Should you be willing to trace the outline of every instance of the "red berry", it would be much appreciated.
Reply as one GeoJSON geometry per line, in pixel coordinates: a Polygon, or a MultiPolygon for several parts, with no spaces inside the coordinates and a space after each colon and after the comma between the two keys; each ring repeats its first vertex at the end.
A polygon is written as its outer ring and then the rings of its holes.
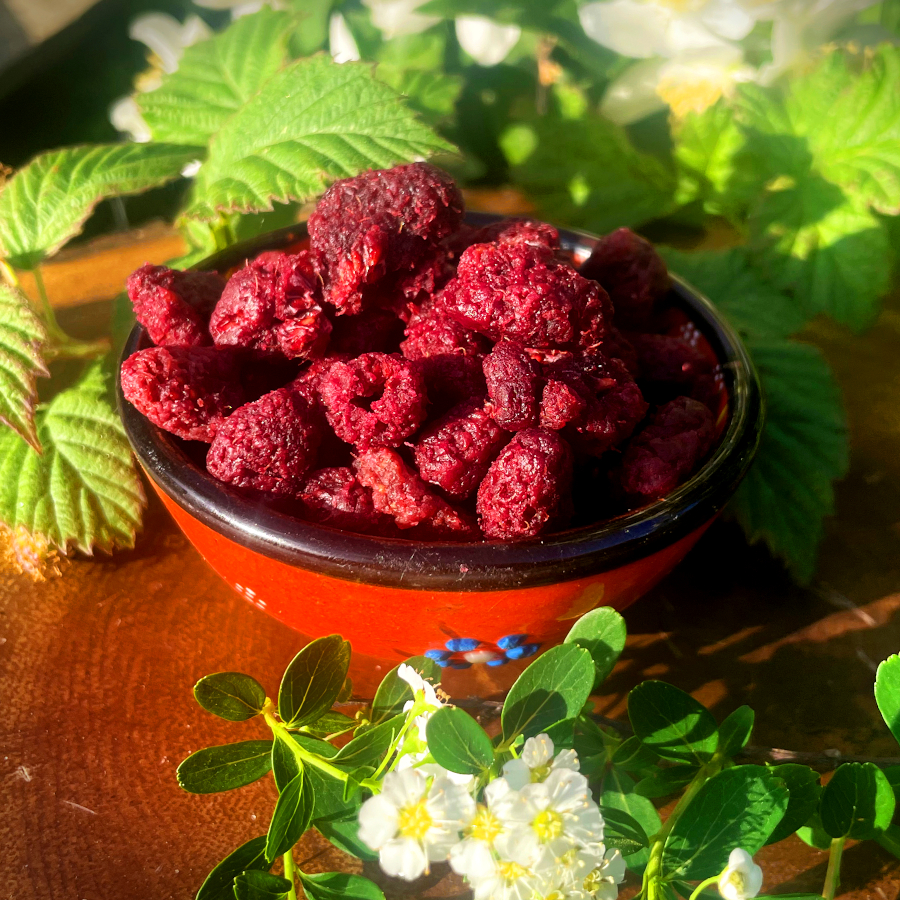
{"type": "Polygon", "coordinates": [[[511,341],[499,341],[482,362],[489,401],[487,408],[494,420],[503,428],[509,431],[516,431],[537,426],[539,418],[539,396],[541,385],[541,371],[537,363],[532,360],[521,345],[511,341]]]}

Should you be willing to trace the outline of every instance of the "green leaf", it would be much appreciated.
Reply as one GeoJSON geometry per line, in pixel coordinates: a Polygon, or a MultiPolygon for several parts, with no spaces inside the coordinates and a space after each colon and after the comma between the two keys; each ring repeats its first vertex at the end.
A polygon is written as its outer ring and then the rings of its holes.
{"type": "Polygon", "coordinates": [[[637,226],[651,219],[664,216],[673,205],[674,182],[670,173],[655,158],[637,151],[619,127],[588,109],[576,116],[555,112],[518,121],[502,134],[501,146],[510,165],[512,179],[536,205],[540,214],[554,221],[603,233],[621,226],[637,226]]]}
{"type": "Polygon", "coordinates": [[[886,724],[896,740],[900,743],[900,656],[894,654],[879,665],[876,676],[875,687],[875,694],[876,702],[886,724]]]}
{"type": "Polygon", "coordinates": [[[350,645],[338,635],[330,635],[313,641],[297,654],[285,671],[279,691],[278,702],[279,715],[288,727],[297,727],[313,723],[332,707],[336,700],[348,671],[350,659],[350,645]]]}
{"type": "Polygon", "coordinates": [[[344,802],[348,805],[358,798],[363,788],[363,782],[374,774],[376,770],[375,766],[365,765],[357,768],[347,773],[347,778],[343,785],[342,798],[344,802]]]}
{"type": "Polygon", "coordinates": [[[56,395],[48,404],[39,406],[35,421],[42,452],[41,456],[11,430],[0,430],[0,520],[12,528],[22,526],[29,534],[42,536],[65,553],[71,546],[88,554],[95,548],[108,552],[117,547],[132,547],[145,499],[122,424],[110,401],[109,377],[100,361],[89,366],[77,383],[56,395]]]}
{"type": "Polygon", "coordinates": [[[234,878],[233,895],[237,900],[286,900],[293,887],[290,881],[280,876],[258,870],[248,870],[234,878]]]}
{"type": "Polygon", "coordinates": [[[573,731],[573,746],[578,756],[582,772],[591,780],[602,777],[607,769],[607,765],[611,760],[611,755],[627,742],[620,744],[618,738],[609,738],[595,723],[585,716],[581,715],[575,719],[573,731]]]}
{"type": "Polygon", "coordinates": [[[369,168],[384,168],[451,147],[406,110],[396,92],[374,78],[368,66],[354,63],[339,65],[322,56],[299,61],[279,71],[223,125],[211,142],[208,157],[198,174],[188,216],[214,220],[219,212],[271,210],[273,202],[304,201],[318,194],[330,179],[349,177],[369,168]]]}
{"type": "Polygon", "coordinates": [[[175,72],[164,76],[161,86],[152,92],[136,94],[136,99],[154,140],[205,148],[212,137],[281,67],[286,59],[287,40],[292,20],[290,15],[264,7],[258,13],[236,19],[225,31],[186,49],[175,72]]]}
{"type": "Polygon", "coordinates": [[[274,862],[275,858],[284,854],[294,846],[309,826],[314,810],[315,800],[313,786],[304,778],[304,769],[301,768],[297,775],[290,781],[280,793],[269,827],[265,852],[267,860],[274,862]]]}
{"type": "Polygon", "coordinates": [[[266,698],[264,688],[249,675],[235,672],[223,672],[209,675],[199,680],[193,689],[195,698],[201,707],[219,717],[231,721],[244,721],[261,713],[266,698]]]}
{"type": "Polygon", "coordinates": [[[233,886],[235,878],[248,871],[268,871],[272,865],[265,860],[265,850],[266,837],[262,835],[248,841],[215,866],[203,883],[194,900],[234,900],[233,886]]]}
{"type": "Polygon", "coordinates": [[[767,844],[776,843],[783,840],[802,827],[814,816],[818,808],[821,791],[818,773],[805,766],[797,764],[786,764],[770,768],[771,774],[783,781],[787,787],[790,795],[787,809],[784,816],[768,839],[767,844]]]}
{"type": "Polygon", "coordinates": [[[820,815],[823,828],[832,838],[848,837],[858,840],[870,840],[890,824],[895,808],[894,793],[888,780],[878,767],[871,763],[845,763],[838,768],[822,792],[820,804],[820,815]]]}
{"type": "MultiPolygon", "coordinates": [[[[280,736],[276,735],[272,747],[272,770],[279,792],[283,791],[289,782],[299,774],[302,765],[293,751],[289,742],[280,736]]],[[[314,737],[304,734],[291,734],[291,741],[299,745],[306,750],[326,759],[330,759],[337,753],[337,749],[331,744],[314,737]]],[[[310,767],[306,772],[306,778],[315,785],[315,775],[322,771],[314,767],[310,767]]],[[[319,796],[316,791],[317,804],[319,796]]]]}
{"type": "MultiPolygon", "coordinates": [[[[612,766],[603,778],[598,801],[601,809],[605,813],[610,809],[619,810],[626,813],[639,823],[646,835],[656,835],[661,827],[661,821],[654,805],[650,800],[635,793],[633,779],[621,769],[612,766]]],[[[645,848],[631,854],[622,853],[630,870],[641,873],[649,857],[649,851],[645,848]]]]}
{"type": "Polygon", "coordinates": [[[20,290],[6,285],[0,279],[0,423],[5,424],[37,451],[40,447],[34,421],[35,405],[37,401],[36,377],[50,375],[42,356],[48,336],[45,327],[28,300],[20,290]]]}
{"type": "Polygon", "coordinates": [[[53,254],[68,240],[80,232],[83,224],[99,201],[117,195],[138,193],[163,184],[178,177],[182,168],[197,155],[187,148],[163,144],[142,144],[129,143],[66,148],[39,155],[10,179],[0,193],[0,251],[14,267],[32,269],[43,259],[53,254]]]}
{"type": "Polygon", "coordinates": [[[198,794],[207,794],[235,789],[252,783],[266,774],[271,768],[272,740],[252,740],[207,748],[197,751],[182,762],[176,772],[178,783],[184,790],[198,794]]]}
{"type": "Polygon", "coordinates": [[[669,835],[664,848],[662,865],[665,876],[693,880],[701,880],[717,874],[726,867],[730,851],[739,846],[752,856],[758,852],[783,816],[788,804],[788,790],[761,766],[738,766],[721,771],[705,782],[678,819],[669,835]]]}
{"type": "Polygon", "coordinates": [[[325,713],[314,723],[308,726],[312,732],[322,735],[327,735],[345,733],[357,727],[357,720],[347,716],[334,710],[330,710],[325,713]]]}
{"type": "Polygon", "coordinates": [[[797,302],[764,280],[758,271],[752,267],[746,247],[735,247],[724,250],[685,252],[661,245],[658,250],[673,273],[680,276],[706,296],[721,310],[729,321],[745,338],[764,339],[787,337],[801,330],[809,318],[797,302]]]}
{"type": "Polygon", "coordinates": [[[312,874],[300,873],[300,880],[309,900],[384,900],[384,895],[380,888],[372,881],[360,875],[333,872],[329,873],[312,874]]]}
{"type": "Polygon", "coordinates": [[[634,735],[624,741],[614,752],[611,759],[612,763],[630,772],[640,772],[654,765],[658,759],[658,755],[634,735]]]}
{"type": "Polygon", "coordinates": [[[608,677],[625,645],[626,635],[626,625],[621,615],[610,607],[602,607],[591,611],[580,617],[570,630],[565,639],[565,643],[573,643],[584,648],[590,653],[594,663],[595,671],[594,690],[608,677]]]}
{"type": "Polygon", "coordinates": [[[636,735],[661,757],[678,761],[702,764],[711,759],[717,747],[717,726],[712,714],[701,704],[688,694],[676,687],[660,681],[649,680],[640,684],[630,692],[628,700],[628,714],[636,735]]]}
{"type": "Polygon", "coordinates": [[[785,560],[793,576],[802,583],[809,582],[814,572],[824,517],[834,512],[833,480],[844,476],[848,465],[847,425],[836,381],[819,349],[798,342],[752,341],[749,347],[761,377],[766,404],[766,425],[757,458],[729,506],[751,542],[765,540],[771,551],[785,560]]]}
{"type": "Polygon", "coordinates": [[[654,799],[669,796],[680,791],[691,782],[699,770],[699,766],[687,765],[677,765],[658,769],[639,781],[634,787],[635,793],[650,799],[654,799]]]}
{"type": "Polygon", "coordinates": [[[574,748],[574,731],[577,718],[562,720],[546,728],[544,732],[553,743],[555,750],[570,749],[574,748]]]}
{"type": "Polygon", "coordinates": [[[883,831],[876,835],[875,839],[879,845],[898,858],[900,858],[900,826],[891,824],[883,831]]]}
{"type": "Polygon", "coordinates": [[[586,702],[594,682],[595,671],[592,659],[588,652],[575,644],[569,643],[554,647],[539,657],[524,670],[508,693],[501,715],[503,741],[508,744],[519,734],[529,737],[535,736],[557,722],[578,715],[586,702]]]}
{"type": "Polygon", "coordinates": [[[428,748],[437,763],[452,772],[463,774],[479,775],[491,766],[495,757],[490,739],[481,726],[465,711],[456,707],[445,706],[435,711],[428,721],[426,729],[428,748]]]}
{"type": "Polygon", "coordinates": [[[624,811],[613,807],[605,807],[603,811],[604,827],[604,843],[609,848],[619,849],[623,856],[630,855],[649,847],[649,839],[644,829],[638,821],[624,811]]]}
{"type": "Polygon", "coordinates": [[[832,839],[825,831],[822,825],[820,817],[817,812],[811,816],[806,825],[796,830],[797,836],[808,845],[820,850],[827,850],[830,848],[832,839]]]}
{"type": "MultiPolygon", "coordinates": [[[[398,676],[399,664],[386,675],[377,689],[372,704],[372,723],[377,724],[402,713],[404,704],[414,699],[412,688],[398,676]]],[[[407,660],[405,664],[410,666],[424,679],[436,684],[440,682],[440,668],[434,661],[423,656],[418,656],[407,660]]]]}
{"type": "Polygon", "coordinates": [[[748,743],[753,729],[755,718],[755,713],[750,707],[745,705],[736,709],[719,725],[718,752],[723,756],[730,758],[738,754],[748,743]]]}
{"type": "Polygon", "coordinates": [[[332,760],[334,764],[348,770],[352,770],[364,765],[377,765],[382,759],[406,722],[405,717],[401,715],[385,721],[356,736],[339,750],[332,760]]]}

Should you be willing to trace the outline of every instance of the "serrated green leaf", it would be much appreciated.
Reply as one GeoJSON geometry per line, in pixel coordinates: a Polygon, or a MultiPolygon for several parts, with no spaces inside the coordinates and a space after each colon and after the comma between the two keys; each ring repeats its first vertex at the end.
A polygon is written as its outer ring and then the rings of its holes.
{"type": "Polygon", "coordinates": [[[300,873],[300,881],[309,900],[384,900],[384,895],[380,888],[372,881],[360,875],[333,872],[329,873],[310,874],[300,873]]]}
{"type": "Polygon", "coordinates": [[[46,329],[22,291],[4,284],[0,279],[0,423],[5,424],[35,449],[40,449],[34,421],[35,405],[37,401],[36,377],[50,375],[43,360],[43,352],[47,339],[46,329]]]}
{"type": "Polygon", "coordinates": [[[233,885],[233,896],[238,900],[286,900],[292,889],[292,883],[284,878],[271,873],[258,870],[248,870],[235,877],[233,885]]]}
{"type": "Polygon", "coordinates": [[[896,806],[893,789],[882,771],[872,763],[845,763],[838,767],[831,779],[822,791],[820,803],[820,818],[825,832],[833,838],[847,837],[859,840],[870,840],[890,824],[896,806]]]}
{"type": "Polygon", "coordinates": [[[691,782],[699,770],[699,766],[687,765],[677,765],[658,769],[636,783],[634,792],[649,799],[655,799],[669,796],[680,791],[691,782]]]}
{"type": "Polygon", "coordinates": [[[814,816],[818,807],[821,790],[818,773],[807,767],[797,764],[786,764],[769,768],[772,775],[783,781],[789,790],[789,802],[784,816],[767,840],[767,844],[777,843],[802,827],[814,816]]]}
{"type": "MultiPolygon", "coordinates": [[[[377,688],[372,704],[372,723],[377,724],[402,713],[403,707],[406,703],[414,699],[413,691],[409,684],[399,677],[399,664],[387,674],[377,688]]],[[[434,661],[423,656],[407,659],[404,665],[409,665],[424,679],[436,684],[440,682],[440,668],[434,661]]]]}
{"type": "Polygon", "coordinates": [[[752,267],[745,247],[735,247],[724,250],[685,252],[661,245],[658,250],[672,272],[680,276],[706,296],[723,312],[733,326],[746,338],[766,339],[787,337],[801,330],[809,318],[797,302],[763,279],[758,271],[752,267]]]}
{"type": "Polygon", "coordinates": [[[879,665],[876,676],[875,687],[875,694],[876,702],[887,726],[897,741],[900,742],[900,656],[894,654],[879,665]]]}
{"type": "Polygon", "coordinates": [[[501,715],[503,741],[508,744],[518,735],[533,737],[557,722],[577,716],[586,702],[593,686],[595,670],[590,654],[581,647],[570,643],[554,647],[538,658],[523,671],[508,693],[501,715]]]}
{"type": "Polygon", "coordinates": [[[129,143],[66,148],[41,154],[7,181],[0,194],[0,251],[15,267],[31,269],[81,231],[82,225],[100,200],[118,195],[138,193],[163,184],[179,176],[182,168],[197,155],[191,149],[167,144],[139,144],[129,143]]]}
{"type": "Polygon", "coordinates": [[[235,672],[224,672],[206,676],[198,681],[193,690],[195,698],[201,707],[219,717],[232,721],[244,721],[259,714],[265,702],[265,691],[259,683],[249,675],[235,672]]]}
{"type": "Polygon", "coordinates": [[[137,94],[136,99],[154,140],[205,148],[211,138],[238,109],[249,100],[286,62],[288,36],[293,21],[290,15],[264,7],[256,13],[239,18],[221,33],[186,49],[175,72],[164,76],[161,86],[154,91],[137,94]]]}
{"type": "Polygon", "coordinates": [[[766,425],[757,457],[729,506],[751,542],[765,540],[772,552],[784,559],[796,580],[807,583],[814,573],[818,547],[823,533],[823,518],[833,512],[834,497],[832,482],[845,474],[848,463],[848,441],[845,417],[836,381],[818,348],[796,342],[752,341],[748,345],[761,377],[766,404],[766,425]]]}
{"type": "Polygon", "coordinates": [[[336,700],[346,677],[350,660],[350,645],[338,635],[330,635],[313,641],[297,654],[285,671],[279,691],[278,702],[279,715],[288,727],[297,727],[313,723],[331,707],[336,700]]]}
{"type": "Polygon", "coordinates": [[[739,753],[747,744],[750,738],[755,720],[755,713],[750,707],[745,705],[735,710],[720,724],[718,729],[719,735],[717,752],[723,756],[730,758],[739,753]]]}
{"type": "Polygon", "coordinates": [[[309,826],[314,811],[315,803],[314,789],[305,777],[305,770],[301,767],[297,774],[281,791],[269,826],[265,851],[267,860],[272,862],[279,856],[287,852],[297,843],[309,826]]]}
{"type": "Polygon", "coordinates": [[[187,757],[178,767],[176,774],[179,785],[189,793],[206,794],[230,790],[250,784],[267,774],[271,767],[272,740],[252,740],[202,749],[187,757]]]}
{"type": "Polygon", "coordinates": [[[452,772],[463,774],[479,775],[490,767],[494,760],[494,753],[490,739],[481,726],[465,711],[456,707],[444,706],[432,714],[427,723],[426,730],[429,751],[439,765],[452,772]]]}
{"type": "Polygon", "coordinates": [[[42,452],[40,456],[17,435],[6,429],[0,431],[0,520],[12,528],[21,526],[31,534],[41,535],[64,552],[72,547],[89,554],[95,548],[108,552],[117,547],[132,547],[145,499],[121,422],[111,403],[108,389],[109,377],[101,361],[90,365],[76,384],[56,395],[49,403],[38,408],[35,421],[42,452]]]}
{"type": "Polygon", "coordinates": [[[234,900],[233,884],[236,877],[247,871],[268,871],[272,865],[266,861],[264,851],[266,840],[265,834],[250,840],[234,851],[217,865],[208,875],[197,894],[195,900],[234,900]]]}
{"type": "Polygon", "coordinates": [[[703,764],[711,759],[717,747],[717,725],[711,713],[689,694],[674,686],[662,681],[649,680],[640,684],[628,694],[628,714],[636,735],[660,757],[695,764],[703,764]]]}
{"type": "Polygon", "coordinates": [[[452,148],[412,115],[392,89],[374,78],[368,65],[354,63],[336,64],[324,57],[313,57],[287,66],[276,74],[226,122],[210,143],[208,158],[198,173],[188,216],[214,220],[220,212],[271,210],[273,202],[304,201],[318,194],[330,179],[348,177],[367,169],[387,167],[452,148]]]}
{"type": "Polygon", "coordinates": [[[737,766],[719,772],[704,783],[676,822],[665,843],[662,861],[663,873],[668,878],[700,880],[716,875],[724,869],[731,851],[736,847],[744,848],[752,857],[759,851],[783,816],[788,804],[788,790],[761,766],[737,766]]]}
{"type": "Polygon", "coordinates": [[[608,606],[591,611],[580,617],[570,630],[565,639],[564,643],[573,643],[586,649],[591,655],[595,669],[594,690],[608,677],[625,645],[627,629],[623,618],[618,612],[608,606]]]}

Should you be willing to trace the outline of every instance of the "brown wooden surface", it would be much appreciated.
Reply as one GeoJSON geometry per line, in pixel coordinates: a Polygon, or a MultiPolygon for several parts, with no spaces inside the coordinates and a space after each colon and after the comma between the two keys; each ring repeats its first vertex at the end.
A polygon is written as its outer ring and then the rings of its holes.
{"type": "MultiPolygon", "coordinates": [[[[249,671],[274,693],[281,670],[304,641],[245,602],[218,579],[181,536],[158,504],[152,504],[136,549],[109,559],[61,561],[61,575],[39,583],[0,565],[0,841],[0,898],[16,900],[190,899],[212,865],[238,844],[265,831],[276,794],[268,781],[228,794],[200,797],[185,794],[175,784],[174,771],[182,757],[202,746],[263,735],[261,723],[230,724],[209,716],[193,703],[190,687],[203,674],[227,669],[249,671]]],[[[630,633],[627,649],[598,702],[599,712],[622,717],[628,689],[644,677],[660,677],[691,691],[721,717],[745,702],[758,713],[754,744],[799,750],[900,756],[874,705],[872,686],[876,663],[900,648],[900,305],[894,300],[871,332],[856,339],[833,327],[817,327],[814,338],[826,350],[846,393],[853,435],[852,472],[838,489],[838,514],[830,523],[817,582],[809,591],[793,587],[762,550],[747,547],[733,525],[717,524],[676,572],[626,614],[630,633]]],[[[52,297],[82,334],[102,328],[108,305],[73,301],[107,296],[134,265],[173,255],[172,235],[159,230],[140,248],[107,249],[50,265],[46,277],[52,297]]],[[[827,857],[794,839],[760,853],[767,893],[821,889],[827,857]]],[[[843,891],[848,897],[895,900],[900,863],[871,843],[846,852],[843,891]]],[[[305,841],[298,856],[301,866],[316,872],[354,864],[323,842],[305,841]]],[[[486,690],[472,674],[449,672],[445,686],[457,696],[486,690]]],[[[418,896],[461,897],[459,881],[437,877],[418,896]]],[[[363,689],[369,682],[357,665],[357,684],[363,689]]]]}

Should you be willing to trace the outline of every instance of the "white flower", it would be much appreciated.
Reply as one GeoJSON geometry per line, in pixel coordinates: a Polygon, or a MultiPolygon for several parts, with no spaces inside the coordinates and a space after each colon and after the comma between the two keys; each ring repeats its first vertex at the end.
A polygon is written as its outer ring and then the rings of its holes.
{"type": "Polygon", "coordinates": [[[132,39],[143,43],[155,54],[163,71],[169,73],[176,71],[183,52],[188,47],[210,37],[212,33],[206,24],[196,15],[188,18],[183,24],[169,14],[153,12],[142,15],[132,21],[129,28],[129,35],[132,39]]]}
{"type": "Polygon", "coordinates": [[[507,823],[511,820],[510,810],[519,800],[518,795],[504,778],[499,778],[486,785],[484,792],[485,804],[479,804],[475,814],[461,842],[452,848],[450,855],[450,864],[454,871],[464,876],[471,882],[496,876],[495,841],[509,829],[507,823]]]}
{"type": "Polygon", "coordinates": [[[529,783],[543,781],[554,769],[569,769],[577,772],[580,768],[577,755],[574,750],[563,750],[554,759],[554,746],[552,740],[545,734],[541,734],[536,737],[527,739],[519,758],[506,763],[503,768],[503,775],[513,789],[518,790],[529,783]]]}
{"type": "Polygon", "coordinates": [[[360,53],[355,40],[343,16],[339,13],[333,13],[329,22],[329,51],[335,62],[341,64],[347,62],[360,60],[360,53]]]}
{"type": "MultiPolygon", "coordinates": [[[[424,679],[414,668],[405,663],[399,665],[397,672],[398,677],[408,685],[417,696],[422,691],[427,705],[435,709],[439,708],[443,705],[437,696],[434,688],[432,684],[424,679]]],[[[407,711],[412,705],[413,701],[408,701],[403,711],[407,711]]]]}
{"type": "Polygon", "coordinates": [[[476,62],[483,66],[493,66],[502,62],[518,41],[521,35],[521,29],[515,25],[504,25],[493,21],[485,17],[474,15],[464,15],[456,18],[455,23],[456,35],[460,45],[476,62]]]}
{"type": "Polygon", "coordinates": [[[726,900],[747,900],[756,896],[761,888],[763,879],[762,869],[754,863],[749,853],[742,849],[738,848],[731,851],[727,866],[719,877],[718,888],[720,895],[726,900]]]}
{"type": "Polygon", "coordinates": [[[109,112],[110,121],[116,130],[128,136],[132,141],[140,143],[150,142],[152,136],[151,131],[141,115],[137,102],[133,96],[126,96],[114,102],[111,106],[109,112]]]}
{"type": "Polygon", "coordinates": [[[441,18],[421,14],[414,11],[427,0],[363,0],[364,5],[369,8],[373,24],[381,30],[386,39],[420,32],[439,22],[441,18]]]}
{"type": "Polygon", "coordinates": [[[583,880],[582,886],[586,896],[600,900],[616,900],[618,893],[618,886],[624,879],[626,871],[626,866],[619,849],[605,850],[602,858],[597,866],[589,871],[583,880]]]}
{"type": "Polygon", "coordinates": [[[359,838],[370,848],[379,852],[380,865],[387,874],[411,881],[428,872],[430,862],[445,860],[459,839],[459,832],[473,819],[476,803],[464,789],[443,778],[435,778],[429,788],[429,780],[414,769],[390,772],[383,779],[382,792],[364,801],[359,814],[359,838]]]}

